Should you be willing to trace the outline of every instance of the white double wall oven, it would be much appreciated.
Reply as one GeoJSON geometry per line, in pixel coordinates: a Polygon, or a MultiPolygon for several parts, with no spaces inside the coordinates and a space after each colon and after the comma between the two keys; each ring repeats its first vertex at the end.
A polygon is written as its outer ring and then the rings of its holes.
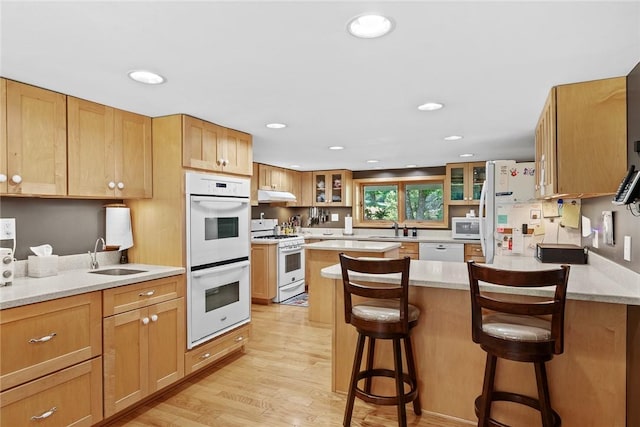
{"type": "Polygon", "coordinates": [[[185,176],[186,195],[187,277],[187,347],[192,348],[242,324],[250,322],[250,237],[249,233],[250,209],[250,183],[249,179],[187,172],[185,176]]]}

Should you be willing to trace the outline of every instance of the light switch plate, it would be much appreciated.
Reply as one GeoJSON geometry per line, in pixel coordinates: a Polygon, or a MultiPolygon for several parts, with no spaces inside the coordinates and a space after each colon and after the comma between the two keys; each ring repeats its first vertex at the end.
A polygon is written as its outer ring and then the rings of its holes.
{"type": "Polygon", "coordinates": [[[624,236],[624,252],[623,256],[624,260],[631,262],[631,236],[624,236]]]}
{"type": "Polygon", "coordinates": [[[0,218],[0,240],[15,239],[16,235],[15,226],[15,218],[0,218]]]}

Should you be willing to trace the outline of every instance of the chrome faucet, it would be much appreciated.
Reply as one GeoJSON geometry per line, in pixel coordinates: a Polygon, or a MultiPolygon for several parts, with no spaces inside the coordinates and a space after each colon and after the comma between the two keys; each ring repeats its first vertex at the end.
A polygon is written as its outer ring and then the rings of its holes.
{"type": "Polygon", "coordinates": [[[397,237],[398,237],[399,230],[399,226],[397,222],[395,221],[394,220],[392,228],[394,229],[394,236],[397,237]]]}
{"type": "Polygon", "coordinates": [[[99,242],[101,241],[102,243],[102,250],[104,251],[106,248],[106,244],[104,238],[100,237],[95,242],[93,254],[92,255],[91,251],[88,252],[91,258],[90,268],[93,269],[97,269],[99,268],[99,264],[97,260],[97,247],[99,242]]]}

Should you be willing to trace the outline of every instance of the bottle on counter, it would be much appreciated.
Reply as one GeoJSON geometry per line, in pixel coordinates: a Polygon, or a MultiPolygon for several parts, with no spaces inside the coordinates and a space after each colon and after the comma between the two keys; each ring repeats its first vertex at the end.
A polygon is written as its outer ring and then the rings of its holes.
{"type": "Polygon", "coordinates": [[[415,226],[412,230],[412,235],[413,237],[417,237],[417,229],[415,226]]]}
{"type": "Polygon", "coordinates": [[[405,223],[403,230],[403,236],[407,237],[409,235],[408,233],[408,229],[406,224],[405,223]]]}

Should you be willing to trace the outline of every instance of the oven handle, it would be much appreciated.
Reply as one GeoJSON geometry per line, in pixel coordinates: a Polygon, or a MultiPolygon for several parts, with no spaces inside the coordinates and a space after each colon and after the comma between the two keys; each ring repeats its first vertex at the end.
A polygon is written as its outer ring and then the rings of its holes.
{"type": "Polygon", "coordinates": [[[191,200],[194,202],[203,203],[208,203],[206,202],[212,203],[221,202],[230,203],[235,202],[238,204],[249,204],[251,199],[247,198],[223,197],[215,197],[191,196],[191,200]]]}
{"type": "Polygon", "coordinates": [[[294,247],[280,248],[280,252],[284,253],[288,253],[302,250],[302,246],[298,246],[294,247]]]}
{"type": "Polygon", "coordinates": [[[294,289],[298,287],[306,285],[304,280],[299,280],[301,281],[291,283],[280,287],[281,290],[287,290],[294,289]]]}
{"type": "Polygon", "coordinates": [[[191,273],[193,278],[198,278],[209,275],[216,274],[227,271],[237,269],[245,268],[250,265],[250,261],[242,261],[240,262],[231,264],[219,267],[214,267],[209,269],[201,270],[196,271],[191,273]]]}

